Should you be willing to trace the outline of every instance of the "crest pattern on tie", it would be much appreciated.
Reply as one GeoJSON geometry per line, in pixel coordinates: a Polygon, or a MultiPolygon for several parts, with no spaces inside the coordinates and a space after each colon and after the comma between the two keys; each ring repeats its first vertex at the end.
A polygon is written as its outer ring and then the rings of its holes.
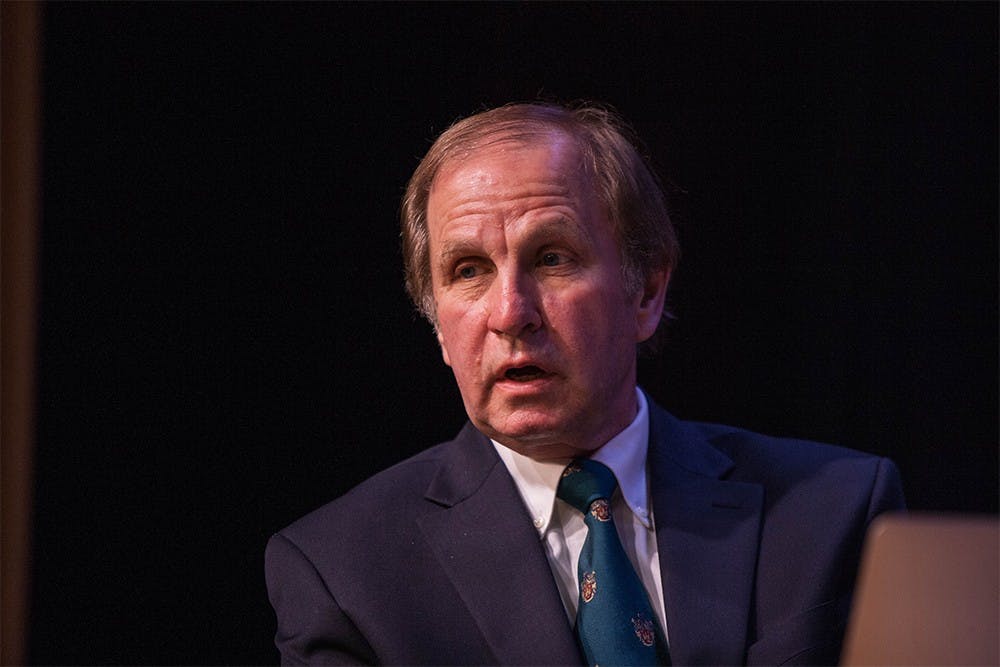
{"type": "Polygon", "coordinates": [[[622,547],[611,513],[610,502],[617,485],[614,473],[600,462],[583,459],[572,462],[564,471],[557,490],[558,497],[582,512],[588,531],[578,562],[579,599],[575,632],[588,665],[610,667],[617,665],[670,665],[666,643],[660,630],[645,590],[622,547]]]}

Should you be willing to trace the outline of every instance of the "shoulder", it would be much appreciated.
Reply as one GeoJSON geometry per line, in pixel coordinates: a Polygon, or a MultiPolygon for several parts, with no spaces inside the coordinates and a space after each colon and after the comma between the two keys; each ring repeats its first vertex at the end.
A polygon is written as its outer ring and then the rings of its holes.
{"type": "Polygon", "coordinates": [[[687,422],[693,430],[700,434],[710,445],[730,458],[737,467],[758,467],[772,472],[779,476],[811,473],[824,466],[837,463],[866,466],[876,464],[880,460],[878,456],[842,446],[797,438],[762,434],[735,427],[709,423],[687,422]]]}
{"type": "Polygon", "coordinates": [[[728,425],[680,420],[656,407],[653,442],[670,456],[680,456],[683,465],[694,460],[695,466],[730,481],[758,484],[763,487],[769,504],[783,502],[798,507],[829,503],[834,499],[853,498],[859,504],[871,503],[870,511],[874,513],[903,505],[902,486],[898,470],[893,462],[886,458],[842,446],[795,438],[767,435],[728,425]]]}
{"type": "Polygon", "coordinates": [[[498,458],[486,439],[468,425],[454,439],[435,445],[378,473],[359,484],[343,495],[309,513],[280,531],[280,535],[294,544],[305,553],[311,555],[331,549],[341,553],[351,551],[353,545],[361,544],[362,536],[367,544],[378,543],[382,535],[390,542],[399,542],[406,532],[414,529],[416,521],[423,515],[441,510],[439,506],[427,498],[428,491],[443,472],[458,467],[489,466],[491,457],[498,458]]]}
{"type": "Polygon", "coordinates": [[[816,533],[807,539],[819,545],[833,535],[838,539],[825,544],[828,553],[845,544],[858,544],[874,518],[884,512],[902,510],[905,506],[901,476],[895,464],[887,458],[839,446],[799,439],[769,436],[734,428],[704,425],[709,441],[733,460],[734,465],[727,479],[758,484],[764,488],[764,532],[771,535],[773,542],[801,553],[800,535],[816,533]]]}
{"type": "Polygon", "coordinates": [[[842,491],[852,487],[859,487],[859,491],[869,491],[879,478],[890,479],[898,483],[899,473],[894,463],[886,458],[846,447],[795,438],[772,436],[727,426],[699,423],[692,426],[703,434],[706,441],[733,461],[734,467],[730,478],[761,482],[771,486],[786,486],[794,484],[806,484],[812,488],[824,486],[839,487],[842,491]]]}

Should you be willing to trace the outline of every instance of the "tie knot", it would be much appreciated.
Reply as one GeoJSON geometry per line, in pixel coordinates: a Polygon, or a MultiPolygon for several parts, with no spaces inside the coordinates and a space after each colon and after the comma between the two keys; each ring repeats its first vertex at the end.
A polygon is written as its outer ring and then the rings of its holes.
{"type": "Polygon", "coordinates": [[[598,462],[587,459],[574,460],[564,471],[557,489],[557,496],[582,512],[586,514],[594,501],[602,498],[610,501],[617,484],[614,474],[608,467],[598,462]]]}

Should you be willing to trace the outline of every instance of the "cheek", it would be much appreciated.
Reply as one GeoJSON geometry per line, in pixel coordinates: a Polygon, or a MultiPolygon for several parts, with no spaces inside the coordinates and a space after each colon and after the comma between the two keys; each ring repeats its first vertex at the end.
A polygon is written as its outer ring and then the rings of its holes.
{"type": "Polygon", "coordinates": [[[634,317],[630,317],[629,309],[624,301],[603,293],[579,295],[571,299],[553,299],[548,308],[551,323],[569,346],[596,354],[595,346],[600,347],[614,346],[624,338],[630,337],[635,326],[634,317]]]}
{"type": "Polygon", "coordinates": [[[476,326],[474,319],[470,317],[468,309],[438,309],[438,330],[437,337],[446,363],[457,372],[463,371],[468,364],[470,359],[475,356],[476,326]]]}

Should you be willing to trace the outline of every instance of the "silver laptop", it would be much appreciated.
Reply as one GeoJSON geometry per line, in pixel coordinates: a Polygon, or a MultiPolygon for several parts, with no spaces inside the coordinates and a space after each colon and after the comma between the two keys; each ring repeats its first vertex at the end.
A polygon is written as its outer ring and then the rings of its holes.
{"type": "Polygon", "coordinates": [[[1000,598],[998,554],[1000,550],[1000,524],[996,516],[897,514],[877,518],[868,533],[841,661],[841,665],[1000,665],[1000,598]]]}

